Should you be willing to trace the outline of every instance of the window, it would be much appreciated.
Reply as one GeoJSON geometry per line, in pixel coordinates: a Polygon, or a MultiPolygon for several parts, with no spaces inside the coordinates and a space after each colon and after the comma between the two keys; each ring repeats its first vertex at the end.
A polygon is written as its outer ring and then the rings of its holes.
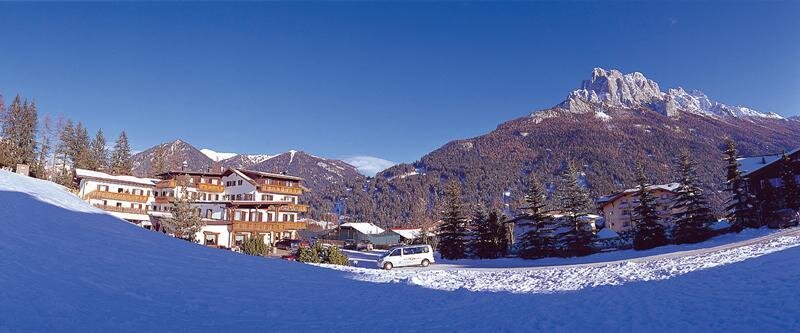
{"type": "Polygon", "coordinates": [[[206,234],[205,237],[205,245],[217,245],[217,235],[215,234],[206,234]]]}
{"type": "Polygon", "coordinates": [[[396,249],[392,251],[389,255],[390,256],[401,256],[401,249],[396,249]]]}
{"type": "Polygon", "coordinates": [[[242,185],[242,180],[238,180],[238,184],[236,185],[242,185]]]}
{"type": "Polygon", "coordinates": [[[121,209],[122,205],[122,204],[118,202],[117,204],[116,202],[116,207],[120,207],[121,209]]]}
{"type": "Polygon", "coordinates": [[[123,188],[118,188],[118,193],[123,193],[123,188]]]}
{"type": "Polygon", "coordinates": [[[237,234],[236,236],[235,234],[234,244],[237,245],[242,245],[244,241],[244,237],[245,238],[243,234],[237,234]]]}

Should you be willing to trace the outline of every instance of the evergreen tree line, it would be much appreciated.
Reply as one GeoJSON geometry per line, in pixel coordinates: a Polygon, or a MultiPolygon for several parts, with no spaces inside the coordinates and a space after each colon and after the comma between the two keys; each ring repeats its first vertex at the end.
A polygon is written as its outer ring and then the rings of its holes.
{"type": "MultiPolygon", "coordinates": [[[[593,253],[594,231],[587,217],[593,210],[588,193],[581,182],[582,173],[578,172],[573,163],[566,163],[557,196],[563,211],[545,211],[545,192],[540,182],[533,176],[529,182],[529,189],[525,198],[526,204],[526,214],[516,222],[529,231],[522,235],[521,245],[518,251],[520,256],[526,258],[536,258],[550,256],[578,256],[593,253]]],[[[442,213],[442,223],[438,229],[438,247],[443,259],[458,259],[467,257],[488,258],[495,258],[507,255],[511,247],[514,227],[504,215],[496,210],[486,213],[482,205],[478,205],[471,218],[464,217],[459,184],[451,181],[446,188],[444,209],[442,213]]]]}
{"type": "Polygon", "coordinates": [[[89,137],[88,130],[79,122],[75,125],[71,120],[59,118],[55,121],[46,114],[40,121],[35,101],[29,101],[17,95],[7,108],[0,97],[0,167],[15,168],[19,163],[31,166],[31,175],[38,178],[51,180],[69,187],[74,187],[73,169],[78,168],[106,172],[114,174],[130,174],[132,167],[131,151],[125,131],[121,132],[112,150],[106,149],[106,140],[102,129],[98,129],[93,139],[89,137]]]}

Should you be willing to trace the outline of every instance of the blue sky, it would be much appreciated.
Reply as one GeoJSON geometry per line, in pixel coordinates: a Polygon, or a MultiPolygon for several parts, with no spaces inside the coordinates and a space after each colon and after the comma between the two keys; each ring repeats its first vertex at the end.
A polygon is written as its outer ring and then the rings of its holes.
{"type": "Polygon", "coordinates": [[[82,4],[0,3],[0,91],[9,99],[17,93],[36,98],[41,111],[81,121],[93,131],[100,127],[112,135],[127,129],[135,150],[179,138],[201,148],[247,153],[273,153],[296,149],[328,157],[374,156],[398,162],[411,162],[453,139],[473,137],[494,129],[500,123],[558,103],[597,67],[643,72],[664,88],[678,86],[700,89],[716,100],[789,116],[800,113],[800,4],[794,3],[545,3],[448,3],[122,3],[82,4]]]}

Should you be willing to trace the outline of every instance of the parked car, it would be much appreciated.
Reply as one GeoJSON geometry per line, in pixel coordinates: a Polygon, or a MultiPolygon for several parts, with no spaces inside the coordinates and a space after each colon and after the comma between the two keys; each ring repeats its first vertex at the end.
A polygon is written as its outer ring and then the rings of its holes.
{"type": "Polygon", "coordinates": [[[310,243],[304,240],[282,239],[284,240],[278,241],[275,245],[275,247],[282,250],[296,251],[300,248],[306,248],[310,247],[310,243]]]}
{"type": "Polygon", "coordinates": [[[780,209],[774,213],[774,218],[767,223],[770,228],[784,228],[793,226],[797,226],[800,222],[800,213],[791,209],[780,209]]]}
{"type": "Polygon", "coordinates": [[[281,259],[291,261],[297,261],[297,256],[295,253],[291,253],[286,255],[281,256],[281,259]]]}
{"type": "Polygon", "coordinates": [[[388,270],[392,269],[393,267],[414,266],[419,266],[426,267],[434,262],[433,251],[430,245],[414,245],[412,246],[404,246],[394,247],[385,252],[377,261],[378,267],[388,270]]]}

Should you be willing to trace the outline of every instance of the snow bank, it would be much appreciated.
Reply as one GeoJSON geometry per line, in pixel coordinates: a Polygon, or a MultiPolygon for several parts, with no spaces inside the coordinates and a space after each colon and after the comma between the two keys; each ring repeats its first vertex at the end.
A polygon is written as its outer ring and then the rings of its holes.
{"type": "MultiPolygon", "coordinates": [[[[193,331],[197,332],[306,331],[342,332],[435,331],[729,331],[794,331],[800,324],[800,290],[798,284],[800,248],[792,248],[795,236],[771,237],[772,243],[736,250],[694,255],[685,259],[663,258],[663,268],[655,261],[603,264],[621,273],[616,276],[604,273],[602,267],[564,267],[542,276],[523,270],[514,276],[514,269],[493,270],[498,283],[508,287],[515,278],[523,288],[545,290],[549,284],[561,286],[557,289],[582,291],[533,294],[469,291],[470,285],[488,286],[488,279],[478,275],[468,279],[476,270],[447,272],[457,280],[444,291],[418,287],[425,284],[445,284],[441,277],[421,275],[411,278],[396,275],[401,283],[370,283],[347,278],[361,273],[337,271],[298,263],[252,257],[196,245],[142,229],[94,209],[57,185],[0,171],[0,226],[4,232],[0,248],[0,332],[112,332],[193,331]],[[719,265],[783,249],[790,249],[723,266],[719,265]],[[560,280],[572,281],[573,288],[560,280]],[[602,279],[590,277],[602,273],[602,279]]],[[[406,274],[404,269],[389,274],[406,274]]]]}

